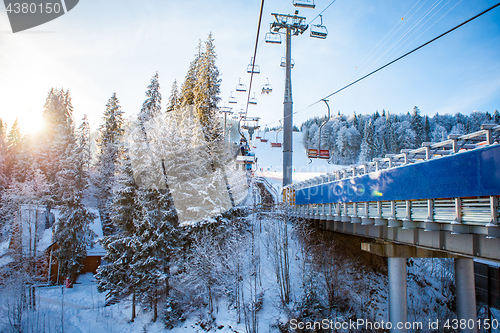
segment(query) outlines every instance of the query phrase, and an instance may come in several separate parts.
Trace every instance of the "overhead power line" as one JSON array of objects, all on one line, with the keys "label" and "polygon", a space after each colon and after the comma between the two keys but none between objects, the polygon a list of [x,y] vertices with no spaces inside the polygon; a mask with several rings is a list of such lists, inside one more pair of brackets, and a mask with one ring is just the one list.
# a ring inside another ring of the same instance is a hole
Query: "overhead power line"
[{"label": "overhead power line", "polygon": [[[499,2],[478,14],[467,20],[447,31],[427,42],[419,46],[399,57],[386,64],[371,72],[358,79],[343,87],[324,97],[304,108],[300,110],[293,112],[294,115],[305,110],[340,92],[364,79],[398,61],[416,51],[433,42],[464,25],[485,14],[495,8],[500,6],[500,2]],[[275,123],[279,121],[277,120],[266,124],[266,126]]]},{"label": "overhead power line", "polygon": [[337,0],[333,0],[328,6],[315,17],[307,24],[309,25],[322,14]]},{"label": "overhead power line", "polygon": [[448,34],[453,31],[466,24],[481,16],[495,8],[500,6],[500,2],[469,19],[447,31],[425,43],[417,47],[401,56],[382,66],[375,70],[356,80],[349,84],[326,96],[322,98],[303,109],[295,112],[296,113],[300,112],[320,102],[324,99],[326,99],[355,84],[377,72],[383,69],[407,56],[416,51]]}]

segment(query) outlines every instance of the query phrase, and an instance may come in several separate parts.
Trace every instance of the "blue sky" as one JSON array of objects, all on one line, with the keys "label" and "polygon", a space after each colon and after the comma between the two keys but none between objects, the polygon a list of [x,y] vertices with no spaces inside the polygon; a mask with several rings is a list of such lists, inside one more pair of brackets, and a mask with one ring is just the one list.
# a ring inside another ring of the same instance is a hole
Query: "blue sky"
[{"label": "blue sky", "polygon": [[[86,112],[94,129],[98,126],[108,98],[116,92],[125,113],[132,116],[139,111],[151,77],[158,71],[164,102],[168,99],[173,81],[181,83],[194,56],[199,39],[205,40],[209,32],[213,32],[222,82],[221,106],[225,105],[232,90],[240,103],[235,108],[242,108],[247,95],[234,92],[239,78],[248,85],[250,78],[246,68],[253,53],[260,4],[258,0],[209,1],[193,0],[178,1],[82,0],[74,9],[56,20],[23,32],[12,34],[4,7],[0,8],[0,117],[10,125],[17,115],[26,131],[39,125],[45,99],[51,87],[69,89],[72,95],[77,123]],[[294,122],[298,125],[311,116],[321,116],[327,112],[324,103],[308,106],[345,85],[471,17],[497,2],[483,0],[337,0],[323,13],[323,23],[330,32],[326,40],[310,38],[308,32],[292,39],[292,57],[296,63],[292,73],[294,109]],[[330,98],[332,112],[365,114],[384,109],[393,113],[405,113],[417,105],[423,114],[470,112],[476,110],[492,112],[500,107],[500,7],[361,82]],[[279,65],[285,46],[260,43],[256,61],[262,72],[253,79],[258,105],[249,107],[249,116],[262,117],[262,124],[277,125],[283,111],[284,71]],[[262,39],[273,19],[270,12],[291,13],[295,10],[290,0],[269,1],[265,2],[261,31]],[[299,9],[299,15],[306,17],[308,23],[332,1],[316,0],[316,9]],[[274,89],[271,95],[261,96],[259,91],[268,78]]]}]

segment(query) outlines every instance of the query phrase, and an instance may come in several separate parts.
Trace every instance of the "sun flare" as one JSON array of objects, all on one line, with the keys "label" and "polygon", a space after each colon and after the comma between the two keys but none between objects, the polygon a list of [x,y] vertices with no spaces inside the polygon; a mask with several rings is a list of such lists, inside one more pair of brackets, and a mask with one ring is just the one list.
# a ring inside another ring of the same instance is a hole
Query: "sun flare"
[{"label": "sun flare", "polygon": [[29,112],[22,114],[18,115],[18,119],[20,128],[23,133],[26,134],[35,134],[39,132],[43,129],[43,120],[41,114],[36,114],[33,112]]}]

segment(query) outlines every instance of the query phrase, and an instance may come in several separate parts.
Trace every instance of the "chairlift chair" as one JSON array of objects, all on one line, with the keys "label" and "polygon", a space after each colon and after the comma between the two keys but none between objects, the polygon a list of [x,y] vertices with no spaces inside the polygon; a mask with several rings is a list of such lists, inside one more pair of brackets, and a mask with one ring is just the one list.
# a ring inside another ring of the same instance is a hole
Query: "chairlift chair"
[{"label": "chairlift chair", "polygon": [[240,77],[239,82],[236,87],[236,91],[239,92],[246,92],[247,90],[247,89],[246,85],[241,83],[241,79]]},{"label": "chairlift chair", "polygon": [[303,8],[310,8],[314,9],[315,7],[314,0],[293,0],[293,6]]},{"label": "chairlift chair", "polygon": [[258,104],[257,103],[257,100],[255,96],[255,92],[254,95],[254,96],[250,98],[248,103],[254,105]]},{"label": "chairlift chair", "polygon": [[[281,58],[280,66],[282,67],[286,67],[286,58],[284,57]],[[294,61],[295,60],[291,59],[291,68],[295,67],[294,66]]]},{"label": "chairlift chair", "polygon": [[281,38],[281,34],[273,32],[267,32],[265,36],[265,41],[266,43],[277,44],[281,44],[282,42]]},{"label": "chairlift chair", "polygon": [[269,83],[269,79],[267,77],[267,83],[262,86],[262,94],[268,94],[272,92],[272,87]]},{"label": "chairlift chair", "polygon": [[241,126],[242,128],[247,130],[251,128],[256,129],[260,128],[259,123],[259,117],[247,117],[242,119],[243,124]]},{"label": "chairlift chair", "polygon": [[311,149],[313,148],[309,149],[308,150],[307,154],[308,158],[318,158],[319,152],[318,154],[318,149]]},{"label": "chairlift chair", "polygon": [[330,157],[330,151],[328,150],[320,149],[319,152],[319,156],[317,156],[321,159],[329,159]]},{"label": "chairlift chair", "polygon": [[260,138],[260,141],[264,143],[268,141],[269,140],[265,138],[265,133],[266,133],[264,130],[264,134],[262,138]]},{"label": "chairlift chair", "polygon": [[[271,142],[271,148],[281,148],[282,146],[283,145],[279,142],[278,141],[278,135],[281,130],[281,127],[276,133],[276,139],[275,141],[277,142]],[[280,123],[281,125],[281,120]]]},{"label": "chairlift chair", "polygon": [[324,39],[327,37],[328,33],[327,29],[322,23],[322,15],[319,15],[321,20],[320,24],[316,25],[311,25],[310,28],[310,37]]},{"label": "chairlift chair", "polygon": [[253,63],[253,58],[252,56],[250,63],[247,67],[247,73],[261,74],[260,73],[260,67],[257,65],[252,65]]},{"label": "chairlift chair", "polygon": [[233,96],[232,95],[232,91],[228,100],[228,103],[235,104],[237,103],[237,98]]}]

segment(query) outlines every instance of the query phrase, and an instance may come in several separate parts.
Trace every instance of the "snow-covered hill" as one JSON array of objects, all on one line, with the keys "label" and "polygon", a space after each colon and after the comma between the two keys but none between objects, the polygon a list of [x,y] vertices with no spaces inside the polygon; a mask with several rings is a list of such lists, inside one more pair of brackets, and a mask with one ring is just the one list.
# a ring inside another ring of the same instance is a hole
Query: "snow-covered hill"
[{"label": "snow-covered hill", "polygon": [[[251,145],[251,149],[255,152],[257,159],[257,174],[264,177],[276,180],[282,180],[283,159],[282,148],[271,148],[271,142],[283,142],[283,132],[268,132],[264,134],[261,133],[262,137],[268,139],[268,142],[262,142],[258,139],[255,139],[255,133]],[[328,164],[327,160],[317,159],[308,159],[306,151],[302,142],[302,132],[293,132],[293,151],[292,160],[293,174],[292,178],[294,182],[305,180],[313,177],[340,169],[343,166]]]}]

